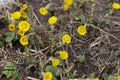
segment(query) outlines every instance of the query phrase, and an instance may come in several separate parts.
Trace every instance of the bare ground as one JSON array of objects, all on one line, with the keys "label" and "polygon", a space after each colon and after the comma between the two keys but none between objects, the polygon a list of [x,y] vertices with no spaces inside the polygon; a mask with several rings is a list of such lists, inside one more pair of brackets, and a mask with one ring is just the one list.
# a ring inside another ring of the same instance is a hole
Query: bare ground
[{"label": "bare ground", "polygon": [[[19,51],[21,51],[25,48],[20,45],[18,41],[16,41],[13,43],[7,43],[3,44],[6,45],[0,49],[0,75],[1,79],[4,78],[6,79],[4,74],[3,76],[2,71],[4,67],[4,66],[7,61],[11,61],[15,63],[20,71],[21,75],[22,75],[23,79],[27,80],[28,76],[36,78],[41,79],[41,75],[39,73],[40,71],[44,71],[44,67],[40,65],[42,63],[51,56],[56,56],[56,54],[52,54],[60,50],[65,50],[69,52],[69,58],[61,68],[60,70],[61,72],[69,66],[73,64],[74,64],[74,66],[71,72],[66,75],[67,74],[61,74],[62,76],[58,76],[58,80],[62,80],[62,78],[68,76],[72,74],[76,71],[75,79],[76,78],[81,77],[83,76],[88,77],[90,73],[95,73],[96,76],[101,78],[101,80],[103,80],[102,77],[102,73],[106,73],[110,75],[119,75],[120,73],[120,10],[118,10],[113,13],[105,18],[105,21],[101,21],[107,12],[108,14],[111,8],[111,4],[116,1],[120,3],[120,1],[118,0],[95,0],[95,9],[93,15],[93,19],[91,22],[86,20],[90,17],[91,7],[93,3],[87,2],[86,2],[80,7],[75,8],[77,9],[71,9],[70,11],[64,12],[61,6],[64,5],[58,0],[57,1],[53,0],[52,3],[55,11],[51,11],[49,15],[45,16],[41,16],[38,11],[39,7],[47,5],[48,3],[47,1],[35,0],[26,1],[26,2],[30,7],[32,11],[31,12],[31,21],[30,21],[36,32],[36,35],[32,37],[34,44],[29,52],[31,54],[25,56],[21,54],[19,54]],[[88,31],[86,36],[80,36],[76,31],[76,30],[78,26],[83,24],[83,22],[81,21],[76,21],[72,18],[74,13],[78,13],[83,15],[84,17],[85,15],[85,22],[90,23],[89,27],[87,27]],[[65,33],[69,33],[72,37],[72,43],[69,45],[65,45],[58,47],[59,43],[60,41],[61,43],[61,35]],[[54,31],[51,31],[47,22],[46,22],[49,16],[50,16],[53,15],[57,16],[59,20],[57,24],[55,27]],[[1,19],[0,24],[0,31],[3,35],[2,37],[4,37],[5,33],[7,30],[7,22]],[[79,63],[79,59],[75,58],[80,55],[84,55],[86,59],[83,63]],[[36,62],[30,62],[28,58],[28,57],[32,57],[31,56],[35,58]],[[51,38],[56,42],[52,45]],[[1,40],[5,41],[1,37],[0,39]],[[18,6],[18,8],[13,9],[16,10],[20,7]],[[40,39],[36,38],[38,37],[42,38]]]}]

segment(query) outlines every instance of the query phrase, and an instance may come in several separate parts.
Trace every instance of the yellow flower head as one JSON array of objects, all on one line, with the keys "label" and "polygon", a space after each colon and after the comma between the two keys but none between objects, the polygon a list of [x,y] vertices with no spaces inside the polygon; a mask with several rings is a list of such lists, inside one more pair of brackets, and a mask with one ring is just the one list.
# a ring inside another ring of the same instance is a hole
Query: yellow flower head
[{"label": "yellow flower head", "polygon": [[15,24],[11,23],[11,25],[10,23],[8,27],[9,31],[14,31],[15,29]]},{"label": "yellow flower head", "polygon": [[16,19],[20,19],[21,15],[21,13],[17,11],[15,13],[14,11],[11,15],[11,18]]},{"label": "yellow flower head", "polygon": [[79,26],[77,30],[77,32],[81,35],[85,35],[87,32],[86,26]]},{"label": "yellow flower head", "polygon": [[23,11],[27,9],[28,7],[28,5],[27,4],[23,4],[23,5],[20,10],[21,11]]},{"label": "yellow flower head", "polygon": [[59,59],[52,59],[52,65],[55,66],[59,65]]},{"label": "yellow flower head", "polygon": [[99,78],[95,78],[94,80],[101,80]]},{"label": "yellow flower head", "polygon": [[113,3],[112,6],[113,9],[120,9],[120,4],[118,3]]},{"label": "yellow flower head", "polygon": [[72,5],[73,1],[74,0],[64,0],[64,3],[68,5]]},{"label": "yellow flower head", "polygon": [[20,39],[20,41],[21,45],[26,46],[24,45],[28,45],[28,38],[26,36],[22,36]]},{"label": "yellow flower head", "polygon": [[49,24],[53,25],[54,24],[56,23],[58,19],[56,18],[58,17],[53,16],[48,19]]},{"label": "yellow flower head", "polygon": [[29,30],[30,26],[30,24],[26,21],[20,21],[20,23],[18,25],[19,30],[21,30],[25,31],[25,32]]},{"label": "yellow flower head", "polygon": [[41,7],[39,10],[40,14],[44,15],[48,14],[48,10],[44,7]]},{"label": "yellow flower head", "polygon": [[64,34],[62,37],[62,41],[68,44],[71,43],[71,36],[68,34]]},{"label": "yellow flower head", "polygon": [[61,59],[66,60],[64,59],[68,59],[68,52],[64,51],[61,51],[59,52]]},{"label": "yellow flower head", "polygon": [[117,78],[117,80],[120,80],[120,75],[118,75]]},{"label": "yellow flower head", "polygon": [[53,74],[50,72],[46,72],[44,75],[44,79],[42,80],[52,80]]},{"label": "yellow flower head", "polygon": [[22,36],[24,36],[25,32],[26,31],[20,30],[18,30],[18,34]]},{"label": "yellow flower head", "polygon": [[68,10],[69,9],[69,5],[68,4],[64,4],[64,7],[63,5],[64,10]]}]

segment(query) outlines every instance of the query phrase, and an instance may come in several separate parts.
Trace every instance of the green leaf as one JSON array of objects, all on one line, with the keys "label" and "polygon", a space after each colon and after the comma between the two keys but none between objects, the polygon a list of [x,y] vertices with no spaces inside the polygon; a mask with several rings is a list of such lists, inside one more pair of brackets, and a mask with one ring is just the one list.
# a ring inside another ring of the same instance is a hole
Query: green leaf
[{"label": "green leaf", "polygon": [[107,80],[116,80],[116,76],[114,76],[110,75]]},{"label": "green leaf", "polygon": [[58,70],[59,68],[54,66],[49,65],[49,67],[48,65],[46,69],[47,73],[48,71],[53,73],[53,75],[57,75],[58,74]]},{"label": "green leaf", "polygon": [[73,18],[77,21],[81,19],[81,17],[79,13],[77,13],[73,15]]},{"label": "green leaf", "polygon": [[8,71],[7,70],[3,70],[5,71],[2,71],[2,74],[6,75],[7,78],[10,78],[12,74]]},{"label": "green leaf", "polygon": [[105,24],[110,24],[111,20],[110,22],[110,19],[106,19],[105,22]]},{"label": "green leaf", "polygon": [[16,68],[16,66],[11,62],[7,62],[5,68],[12,68],[10,67]]},{"label": "green leaf", "polygon": [[15,35],[15,33],[13,32],[8,32],[5,39],[6,42],[10,42],[14,39]]},{"label": "green leaf", "polygon": [[62,66],[63,65],[63,61],[60,57],[58,58],[60,63],[59,62],[59,66]]},{"label": "green leaf", "polygon": [[30,63],[34,63],[36,61],[35,57],[31,56],[29,56],[28,60]]},{"label": "green leaf", "polygon": [[18,78],[19,74],[18,69],[17,71],[17,66],[15,65],[11,62],[7,62],[3,71],[1,72],[4,74],[5,74],[7,78],[11,78],[10,77],[14,80],[17,78]]},{"label": "green leaf", "polygon": [[52,80],[57,80],[56,77],[53,77]]},{"label": "green leaf", "polygon": [[84,15],[81,15],[80,17],[81,21],[85,23],[86,21],[86,19]]},{"label": "green leaf", "polygon": [[104,77],[104,80],[108,78],[106,77],[110,76],[106,73],[103,73],[102,76],[103,79]]},{"label": "green leaf", "polygon": [[74,66],[74,64],[71,65],[71,66],[66,69],[65,70],[66,73],[69,73],[72,69]]},{"label": "green leaf", "polygon": [[4,44],[1,40],[0,42],[0,47],[3,47],[4,45]]},{"label": "green leaf", "polygon": [[81,63],[85,61],[85,56],[84,55],[80,55],[76,58],[79,58],[79,62]]},{"label": "green leaf", "polygon": [[89,76],[89,78],[95,78],[95,73],[90,73]]}]

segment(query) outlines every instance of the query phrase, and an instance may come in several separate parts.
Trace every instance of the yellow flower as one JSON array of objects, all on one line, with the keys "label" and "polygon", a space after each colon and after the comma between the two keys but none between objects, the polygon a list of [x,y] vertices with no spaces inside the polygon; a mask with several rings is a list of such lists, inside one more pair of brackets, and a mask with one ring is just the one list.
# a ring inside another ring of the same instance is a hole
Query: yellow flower
[{"label": "yellow flower", "polygon": [[117,80],[120,80],[120,75],[118,75],[117,78]]},{"label": "yellow flower", "polygon": [[64,51],[61,51],[59,52],[61,59],[66,60],[64,59],[68,59],[68,52]]},{"label": "yellow flower", "polygon": [[27,4],[23,4],[23,5],[20,10],[21,11],[23,11],[27,9],[28,7],[28,5]]},{"label": "yellow flower", "polygon": [[101,80],[99,78],[95,78],[95,80]]},{"label": "yellow flower", "polygon": [[71,36],[68,34],[64,34],[62,37],[62,41],[68,44],[71,43]]},{"label": "yellow flower", "polygon": [[16,19],[20,19],[21,15],[21,13],[17,11],[15,13],[14,11],[11,15],[11,18]]},{"label": "yellow flower", "polygon": [[19,25],[18,23],[18,28],[21,30],[25,31],[25,32],[29,30],[30,26],[30,24],[26,21],[20,21]]},{"label": "yellow flower", "polygon": [[20,42],[23,46],[28,45],[28,38],[26,36],[22,36],[20,39]]},{"label": "yellow flower", "polygon": [[52,65],[55,66],[59,65],[59,59],[52,59]]},{"label": "yellow flower", "polygon": [[113,3],[112,6],[113,9],[120,9],[120,4],[118,3]]},{"label": "yellow flower", "polygon": [[53,74],[50,72],[46,72],[44,75],[44,79],[42,80],[52,80]]},{"label": "yellow flower", "polygon": [[18,34],[22,36],[24,36],[25,32],[26,31],[20,30],[18,30]]},{"label": "yellow flower", "polygon": [[72,5],[73,1],[74,0],[64,0],[64,3],[68,5]]},{"label": "yellow flower", "polygon": [[39,10],[40,14],[44,15],[48,14],[48,10],[44,7],[41,7]]},{"label": "yellow flower", "polygon": [[58,17],[53,16],[48,19],[49,24],[53,25],[54,24],[56,23],[58,19],[56,18]]},{"label": "yellow flower", "polygon": [[15,29],[15,24],[11,23],[11,25],[10,23],[8,27],[9,31],[14,31]]},{"label": "yellow flower", "polygon": [[77,32],[81,35],[85,35],[87,32],[86,26],[79,26],[77,30]]},{"label": "yellow flower", "polygon": [[64,4],[64,7],[63,5],[64,10],[68,10],[69,9],[69,5],[68,4]]}]

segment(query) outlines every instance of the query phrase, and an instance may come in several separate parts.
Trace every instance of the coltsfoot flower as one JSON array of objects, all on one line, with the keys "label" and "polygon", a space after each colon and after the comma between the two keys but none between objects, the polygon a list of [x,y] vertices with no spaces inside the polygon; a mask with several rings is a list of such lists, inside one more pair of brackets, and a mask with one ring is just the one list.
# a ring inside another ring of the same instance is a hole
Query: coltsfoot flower
[{"label": "coltsfoot flower", "polygon": [[18,33],[20,36],[24,36],[25,32],[26,31],[20,30],[18,30]]},{"label": "coltsfoot flower", "polygon": [[21,15],[21,13],[17,11],[15,13],[14,11],[11,15],[11,18],[14,19],[20,19]]},{"label": "coltsfoot flower", "polygon": [[113,9],[120,9],[120,4],[118,3],[113,3],[112,6]]},{"label": "coltsfoot flower", "polygon": [[64,51],[60,51],[59,54],[60,54],[60,58],[64,60],[68,59],[68,52]]},{"label": "coltsfoot flower", "polygon": [[28,38],[26,36],[22,36],[21,35],[20,40],[21,45],[26,46],[24,45],[28,45]]},{"label": "coltsfoot flower", "polygon": [[85,35],[87,32],[86,26],[79,26],[77,30],[77,32],[81,35]]},{"label": "coltsfoot flower", "polygon": [[59,59],[52,59],[52,65],[54,66],[58,66],[59,64]]},{"label": "coltsfoot flower", "polygon": [[53,74],[50,72],[46,72],[44,75],[44,79],[42,80],[52,80]]},{"label": "coltsfoot flower", "polygon": [[71,36],[68,34],[64,34],[62,37],[62,42],[67,43],[67,44],[71,43]]},{"label": "coltsfoot flower", "polygon": [[58,19],[57,18],[56,16],[53,16],[48,19],[48,23],[52,25],[56,23]]},{"label": "coltsfoot flower", "polygon": [[101,80],[99,78],[95,78],[94,80]]},{"label": "coltsfoot flower", "polygon": [[20,21],[20,23],[18,25],[19,30],[21,30],[25,31],[25,32],[29,30],[30,26],[30,24],[26,21]]},{"label": "coltsfoot flower", "polygon": [[41,7],[39,10],[40,14],[44,15],[48,14],[48,10],[44,7]]},{"label": "coltsfoot flower", "polygon": [[64,3],[68,5],[72,5],[73,1],[74,0],[64,0]]},{"label": "coltsfoot flower", "polygon": [[69,5],[68,4],[64,4],[63,8],[64,10],[68,10],[69,9]]},{"label": "coltsfoot flower", "polygon": [[8,27],[9,31],[14,31],[15,29],[15,24],[11,23],[11,25],[10,23]]},{"label": "coltsfoot flower", "polygon": [[64,0],[64,7],[63,5],[64,10],[68,10],[71,5],[72,5],[73,1],[74,0]]},{"label": "coltsfoot flower", "polygon": [[20,9],[20,11],[24,11],[25,10],[29,7],[28,6],[27,4],[23,4],[23,5]]},{"label": "coltsfoot flower", "polygon": [[120,80],[120,75],[118,75],[117,78],[117,80]]}]

